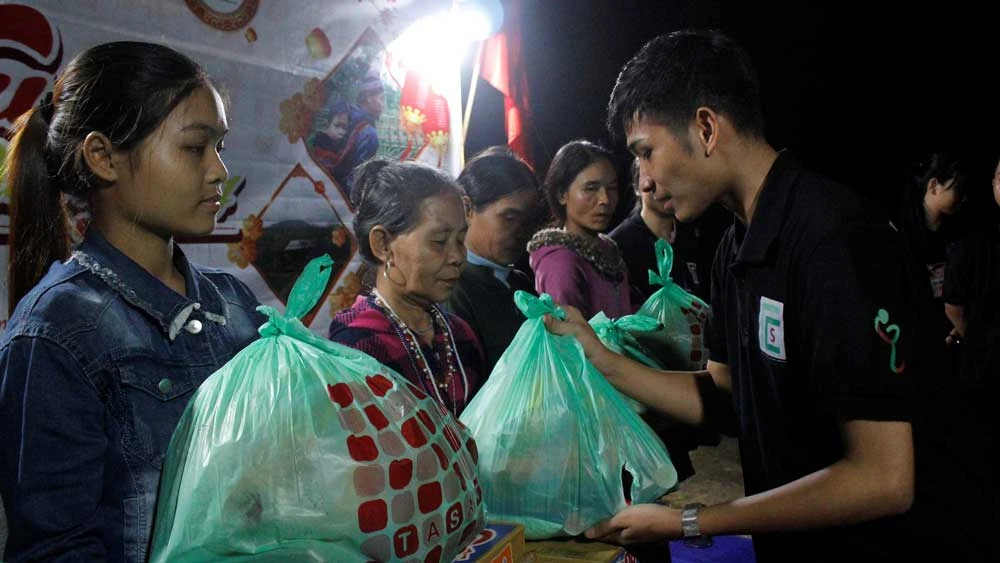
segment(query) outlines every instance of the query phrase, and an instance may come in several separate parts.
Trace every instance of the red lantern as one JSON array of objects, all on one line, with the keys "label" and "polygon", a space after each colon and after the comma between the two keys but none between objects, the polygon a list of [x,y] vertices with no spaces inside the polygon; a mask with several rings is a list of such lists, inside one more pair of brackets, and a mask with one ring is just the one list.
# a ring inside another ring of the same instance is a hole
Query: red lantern
[{"label": "red lantern", "polygon": [[448,104],[445,98],[439,94],[434,93],[431,97],[426,109],[427,119],[423,122],[422,129],[428,144],[440,151],[447,145],[450,129],[450,116]]},{"label": "red lantern", "polygon": [[400,119],[402,128],[408,135],[415,135],[428,118],[427,111],[428,102],[432,95],[432,91],[429,82],[419,74],[413,71],[408,71],[404,83],[400,98]]}]

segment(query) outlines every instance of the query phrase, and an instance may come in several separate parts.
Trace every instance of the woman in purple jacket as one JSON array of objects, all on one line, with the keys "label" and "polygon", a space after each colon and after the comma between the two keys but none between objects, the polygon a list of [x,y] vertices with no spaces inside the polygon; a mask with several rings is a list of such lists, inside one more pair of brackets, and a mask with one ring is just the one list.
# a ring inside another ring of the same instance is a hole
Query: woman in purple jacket
[{"label": "woman in purple jacket", "polygon": [[627,270],[619,250],[614,242],[603,233],[610,226],[619,199],[617,175],[608,150],[587,141],[577,140],[564,145],[556,154],[544,181],[543,190],[558,227],[541,230],[529,241],[530,264],[535,274],[536,291],[550,294],[556,303],[575,306],[588,318],[602,310],[610,319],[633,313],[635,309],[630,298]]}]

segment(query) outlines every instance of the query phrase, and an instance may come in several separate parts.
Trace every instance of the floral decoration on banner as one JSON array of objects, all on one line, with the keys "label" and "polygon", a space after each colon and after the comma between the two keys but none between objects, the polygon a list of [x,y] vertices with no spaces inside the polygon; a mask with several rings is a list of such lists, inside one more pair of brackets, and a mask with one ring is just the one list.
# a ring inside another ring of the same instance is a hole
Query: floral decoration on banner
[{"label": "floral decoration on banner", "polygon": [[227,243],[227,258],[241,269],[245,269],[253,262],[257,259],[257,241],[263,234],[263,222],[257,215],[251,214],[244,218],[242,227],[240,230],[241,237],[238,243]]},{"label": "floral decoration on banner", "polygon": [[308,135],[311,129],[315,113],[322,107],[325,99],[325,90],[322,82],[315,77],[306,82],[303,92],[296,93],[292,97],[281,102],[279,106],[281,116],[279,124],[280,131],[285,134],[288,139],[289,143],[295,143]]}]

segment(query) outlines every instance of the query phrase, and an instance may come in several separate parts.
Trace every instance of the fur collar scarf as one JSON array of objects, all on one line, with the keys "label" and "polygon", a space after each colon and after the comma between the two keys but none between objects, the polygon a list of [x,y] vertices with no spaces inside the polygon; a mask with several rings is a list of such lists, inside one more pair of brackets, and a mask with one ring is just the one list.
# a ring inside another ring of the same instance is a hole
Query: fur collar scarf
[{"label": "fur collar scarf", "polygon": [[626,267],[621,254],[615,242],[609,237],[600,233],[596,239],[573,234],[561,228],[548,228],[537,232],[528,243],[527,249],[529,253],[548,246],[562,246],[572,251],[583,258],[595,268],[603,277],[613,282],[619,282],[623,280]]}]

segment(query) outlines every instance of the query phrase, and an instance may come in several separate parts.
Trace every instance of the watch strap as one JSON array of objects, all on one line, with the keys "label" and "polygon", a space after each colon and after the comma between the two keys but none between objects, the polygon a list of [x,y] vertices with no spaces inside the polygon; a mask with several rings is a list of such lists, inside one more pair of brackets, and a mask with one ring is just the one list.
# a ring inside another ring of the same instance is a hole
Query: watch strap
[{"label": "watch strap", "polygon": [[684,506],[681,513],[681,530],[684,538],[700,537],[702,534],[700,528],[698,519],[700,509],[705,505],[701,503],[692,503]]}]

